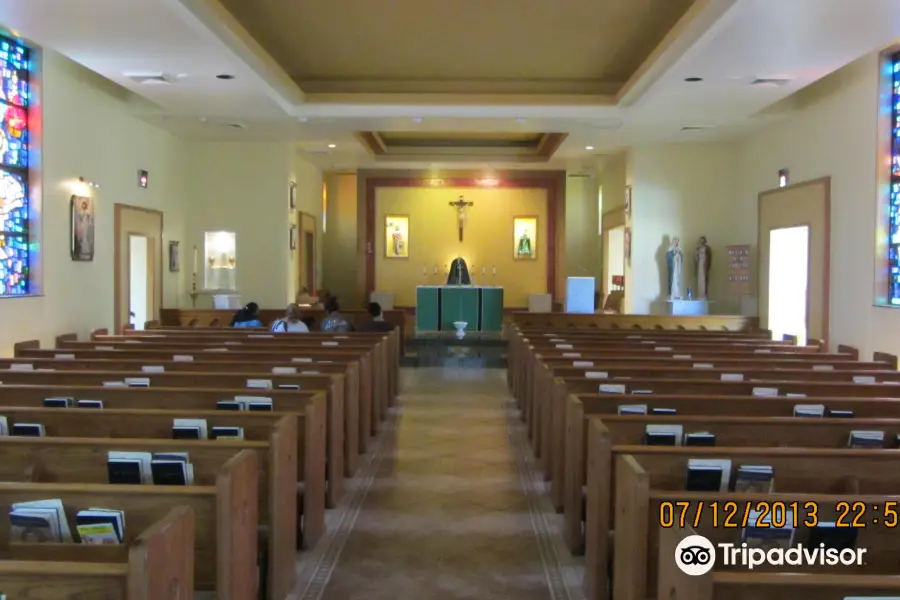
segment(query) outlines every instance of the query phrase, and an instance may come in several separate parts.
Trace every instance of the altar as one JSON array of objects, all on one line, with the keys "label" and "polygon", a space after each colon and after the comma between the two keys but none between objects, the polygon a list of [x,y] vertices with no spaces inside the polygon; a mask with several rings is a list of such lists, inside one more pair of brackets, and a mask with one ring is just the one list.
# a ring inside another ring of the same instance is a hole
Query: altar
[{"label": "altar", "polygon": [[455,331],[454,322],[463,321],[469,323],[465,331],[492,332],[501,332],[503,323],[503,288],[495,286],[451,285],[425,285],[416,287],[416,332]]}]

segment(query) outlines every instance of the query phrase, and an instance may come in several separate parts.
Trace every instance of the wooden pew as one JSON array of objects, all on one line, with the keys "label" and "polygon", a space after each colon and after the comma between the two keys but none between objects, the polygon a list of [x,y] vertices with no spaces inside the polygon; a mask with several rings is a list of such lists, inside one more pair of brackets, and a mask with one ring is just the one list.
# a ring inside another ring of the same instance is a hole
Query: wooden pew
[{"label": "wooden pew", "polygon": [[[321,538],[325,528],[324,502],[325,498],[325,431],[322,409],[311,404],[306,412],[298,417],[292,413],[235,411],[199,411],[144,409],[109,409],[97,410],[0,406],[0,416],[5,417],[10,428],[16,423],[39,423],[44,425],[47,436],[69,438],[150,439],[171,440],[174,419],[204,419],[209,427],[224,426],[243,427],[245,440],[268,443],[271,449],[282,448],[290,440],[295,426],[283,420],[297,421],[296,443],[297,481],[302,487],[302,503],[297,506],[297,547],[311,547]],[[278,457],[279,466],[291,456]]]},{"label": "wooden pew", "polygon": [[195,485],[187,488],[215,486],[220,469],[233,457],[244,451],[255,453],[259,476],[255,479],[253,497],[258,500],[256,524],[265,525],[263,540],[266,548],[268,589],[274,593],[273,598],[282,598],[293,589],[295,578],[294,566],[297,546],[296,441],[296,421],[287,416],[275,426],[269,442],[222,440],[217,441],[46,437],[0,437],[0,453],[5,458],[0,465],[0,480],[11,481],[21,478],[30,483],[69,483],[102,485],[108,483],[106,458],[109,451],[144,452],[188,452],[194,471]]},{"label": "wooden pew", "polygon": [[[215,411],[217,401],[233,398],[236,394],[234,389],[150,388],[136,388],[3,385],[0,397],[0,411],[9,406],[32,407],[42,407],[45,397],[71,397],[77,399],[91,399],[104,401],[104,409],[149,409],[194,411]],[[245,395],[272,398],[274,412],[305,415],[312,405],[315,410],[317,423],[321,419],[329,423],[325,415],[324,392],[293,392],[266,390],[260,395],[247,390]],[[342,496],[344,483],[341,430],[326,433],[326,478],[328,482],[325,493],[326,507],[334,507]]]},{"label": "wooden pew", "polygon": [[[214,373],[202,372],[166,372],[160,373],[72,370],[57,371],[35,370],[0,371],[0,384],[101,387],[107,382],[121,382],[134,377],[148,380],[151,387],[174,388],[228,388],[235,391],[235,395],[246,391],[252,394],[265,394],[266,390],[246,387],[250,380],[257,379],[267,380],[277,389],[284,385],[299,385],[301,391],[307,392],[326,392],[326,425],[331,424],[331,429],[342,428],[341,440],[344,445],[344,474],[351,477],[358,464],[358,424],[355,420],[356,411],[348,411],[344,396],[343,375],[269,374],[263,375],[245,372]],[[81,361],[58,361],[77,364]]]},{"label": "wooden pew", "polygon": [[[8,510],[13,503],[59,498],[66,508],[70,523],[78,510],[96,507],[123,510],[126,514],[126,528],[127,544],[132,544],[136,535],[150,528],[173,509],[182,506],[190,508],[195,516],[194,587],[199,590],[215,590],[217,600],[256,600],[258,585],[257,546],[257,455],[249,450],[233,456],[220,470],[214,485],[182,487],[176,486],[138,486],[73,483],[22,483],[0,482],[0,505]],[[8,533],[0,529],[0,536],[8,540]],[[8,527],[8,520],[3,518],[1,527]],[[181,552],[172,556],[181,558]]]},{"label": "wooden pew", "polygon": [[[612,450],[616,457],[614,506],[600,511],[596,523],[587,528],[586,581],[589,589],[602,592],[608,565],[604,545],[613,529],[613,600],[646,600],[649,590],[656,589],[655,559],[659,541],[654,538],[659,512],[654,504],[654,494],[658,490],[668,497],[706,499],[713,496],[735,501],[792,500],[802,494],[889,494],[896,485],[884,476],[898,465],[897,452],[889,450],[851,450],[780,448],[685,448],[634,446],[619,446]],[[740,464],[767,464],[774,468],[777,494],[692,493],[683,491],[688,458],[728,458],[732,460],[732,474]],[[615,516],[612,527],[609,520],[611,513]],[[590,598],[602,598],[606,596],[592,594]]]},{"label": "wooden pew", "polygon": [[842,573],[822,573],[725,571],[715,569],[702,576],[690,576],[679,570],[672,558],[679,543],[683,538],[697,534],[692,527],[685,528],[659,528],[660,549],[658,560],[659,581],[656,596],[660,599],[683,600],[757,600],[763,598],[767,600],[843,600],[850,597],[880,598],[900,596],[900,575],[862,575]]},{"label": "wooden pew", "polygon": [[72,598],[102,598],[110,600],[153,600],[161,598],[192,598],[194,594],[194,513],[188,506],[174,507],[164,516],[126,544],[119,546],[92,546],[80,544],[9,544],[8,535],[4,536],[0,549],[0,590],[10,598],[39,598],[47,600],[68,600]]}]

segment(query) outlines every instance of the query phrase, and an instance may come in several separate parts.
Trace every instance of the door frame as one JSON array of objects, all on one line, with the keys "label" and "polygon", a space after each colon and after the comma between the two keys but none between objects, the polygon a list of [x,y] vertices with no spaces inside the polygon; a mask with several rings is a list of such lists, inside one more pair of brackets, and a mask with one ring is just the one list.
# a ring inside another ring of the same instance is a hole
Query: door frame
[{"label": "door frame", "polygon": [[[297,210],[297,229],[298,233],[297,246],[297,288],[294,295],[295,299],[301,288],[305,287],[306,281],[302,276],[304,271],[305,262],[304,249],[305,251],[304,236],[304,232],[311,231],[313,236],[313,247],[312,274],[313,287],[316,288],[317,277],[318,231],[318,224],[316,216],[311,213]],[[307,219],[313,226],[310,228],[304,226]],[[316,295],[316,289],[310,289],[309,293],[314,296]]]},{"label": "door frame", "polygon": [[[143,232],[122,231],[122,212],[126,210],[132,210],[159,216],[159,247],[151,249],[156,258],[157,270],[153,292],[156,309],[161,311],[162,305],[164,280],[163,275],[163,249],[164,213],[158,210],[119,203],[114,203],[114,244],[113,248],[114,270],[114,324],[113,331],[118,334],[122,332],[123,326],[122,316],[123,312],[120,293],[123,275],[121,266],[122,254],[123,250],[120,243],[123,232],[127,240],[130,235],[145,235]],[[124,275],[130,286],[130,263],[127,264]],[[147,315],[152,318],[156,315]],[[125,251],[130,253],[130,248]],[[148,242],[152,241],[148,237]]]},{"label": "door frame", "polygon": [[[831,176],[824,176],[781,187],[772,188],[759,193],[757,205],[757,305],[761,304],[763,293],[766,294],[768,307],[768,289],[761,289],[763,267],[768,268],[764,263],[761,251],[763,247],[763,234],[768,239],[773,228],[769,228],[763,230],[762,223],[763,204],[766,197],[777,193],[814,185],[822,185],[824,189],[824,233],[823,279],[822,318],[822,335],[825,348],[829,348],[830,327],[831,221]],[[809,276],[811,272],[812,248],[808,248],[807,268],[808,280],[806,296],[806,322],[807,338],[810,339],[810,319],[811,291],[809,283]],[[809,242],[810,246],[812,239],[812,222],[805,220],[774,228],[779,229],[797,226],[808,226],[810,231]],[[770,281],[767,277],[767,287]]]},{"label": "door frame", "polygon": [[[126,267],[125,277],[128,284],[128,302],[127,311],[129,314],[127,321],[130,324],[132,308],[130,304],[131,296],[131,239],[134,237],[140,237],[145,239],[147,244],[147,259],[149,259],[153,250],[153,240],[143,232],[125,231],[124,233],[128,241],[128,246],[126,249]],[[149,290],[149,295],[153,295],[154,290]],[[148,314],[147,316],[153,316]]]}]

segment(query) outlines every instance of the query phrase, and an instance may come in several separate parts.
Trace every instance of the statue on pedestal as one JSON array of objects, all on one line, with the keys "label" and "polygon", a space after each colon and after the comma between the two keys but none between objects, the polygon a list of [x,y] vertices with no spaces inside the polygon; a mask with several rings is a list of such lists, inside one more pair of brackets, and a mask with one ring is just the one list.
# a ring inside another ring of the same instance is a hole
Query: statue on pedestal
[{"label": "statue on pedestal", "polygon": [[471,280],[465,260],[461,257],[457,257],[452,262],[450,266],[447,282],[447,285],[471,285]]},{"label": "statue on pedestal", "polygon": [[666,256],[668,271],[668,288],[667,290],[669,299],[679,299],[683,296],[681,292],[682,286],[682,280],[684,253],[680,246],[680,237],[674,237],[668,250]]},{"label": "statue on pedestal", "polygon": [[709,273],[711,264],[712,254],[711,248],[707,244],[707,240],[705,236],[701,236],[694,255],[694,263],[697,275],[697,290],[698,298],[704,299],[708,297],[708,293]]}]

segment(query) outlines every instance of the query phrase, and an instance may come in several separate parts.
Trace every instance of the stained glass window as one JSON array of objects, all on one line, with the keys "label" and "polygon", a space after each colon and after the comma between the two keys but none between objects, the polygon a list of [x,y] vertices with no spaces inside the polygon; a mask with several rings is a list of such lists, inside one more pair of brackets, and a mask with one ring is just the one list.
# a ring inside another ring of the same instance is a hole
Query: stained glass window
[{"label": "stained glass window", "polygon": [[24,45],[0,35],[0,295],[23,295],[29,293],[29,267],[30,253],[28,179],[29,154],[29,135],[28,112],[30,96],[29,81],[29,51]]}]

